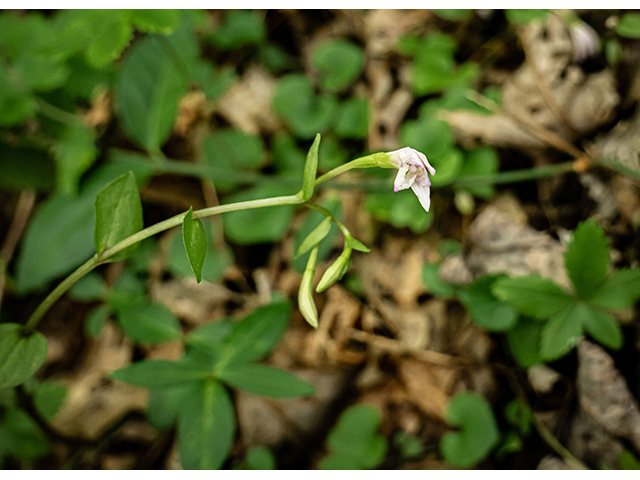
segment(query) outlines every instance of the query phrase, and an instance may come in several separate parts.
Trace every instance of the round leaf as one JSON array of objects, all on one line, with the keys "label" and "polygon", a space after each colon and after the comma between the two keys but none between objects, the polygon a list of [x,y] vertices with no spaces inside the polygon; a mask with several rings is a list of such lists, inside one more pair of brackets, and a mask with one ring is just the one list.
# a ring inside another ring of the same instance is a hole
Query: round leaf
[{"label": "round leaf", "polygon": [[447,405],[446,410],[447,423],[451,426],[461,428],[456,432],[448,432],[443,435],[440,444],[440,450],[447,462],[454,466],[464,468],[473,466],[486,457],[499,440],[499,433],[493,413],[487,401],[473,392],[458,393]]},{"label": "round leaf", "polygon": [[315,48],[312,54],[312,61],[313,65],[320,73],[322,87],[330,91],[338,91],[350,85],[360,74],[363,68],[365,59],[361,49],[350,42],[343,40],[325,40],[320,42]]}]

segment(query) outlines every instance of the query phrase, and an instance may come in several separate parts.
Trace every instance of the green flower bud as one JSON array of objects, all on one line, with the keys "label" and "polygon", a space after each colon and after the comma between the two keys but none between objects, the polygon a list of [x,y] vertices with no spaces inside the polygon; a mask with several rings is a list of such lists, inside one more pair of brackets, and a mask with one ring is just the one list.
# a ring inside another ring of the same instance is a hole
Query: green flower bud
[{"label": "green flower bud", "polygon": [[313,286],[314,274],[317,261],[318,250],[318,246],[316,245],[311,252],[304,272],[298,294],[298,302],[299,308],[304,318],[312,327],[317,328],[318,326],[318,312],[313,297]]},{"label": "green flower bud", "polygon": [[317,292],[322,292],[334,283],[342,278],[347,271],[349,267],[352,248],[347,245],[346,244],[344,249],[340,256],[336,260],[324,273],[316,289]]}]

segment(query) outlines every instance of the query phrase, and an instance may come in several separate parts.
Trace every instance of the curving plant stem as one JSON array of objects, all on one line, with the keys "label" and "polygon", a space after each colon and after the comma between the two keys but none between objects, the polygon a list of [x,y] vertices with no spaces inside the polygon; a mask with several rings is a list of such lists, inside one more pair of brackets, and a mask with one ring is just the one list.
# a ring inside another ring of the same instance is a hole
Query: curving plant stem
[{"label": "curving plant stem", "polygon": [[[90,272],[99,265],[106,262],[115,254],[139,242],[156,234],[182,224],[186,211],[146,228],[124,239],[113,246],[104,250],[100,255],[96,254],[61,282],[42,302],[31,315],[23,329],[23,335],[30,335],[35,329],[40,321],[53,304],[81,278]],[[235,203],[211,207],[199,210],[193,212],[193,218],[202,218],[223,213],[249,209],[283,205],[295,205],[304,203],[298,195],[289,195]]]}]

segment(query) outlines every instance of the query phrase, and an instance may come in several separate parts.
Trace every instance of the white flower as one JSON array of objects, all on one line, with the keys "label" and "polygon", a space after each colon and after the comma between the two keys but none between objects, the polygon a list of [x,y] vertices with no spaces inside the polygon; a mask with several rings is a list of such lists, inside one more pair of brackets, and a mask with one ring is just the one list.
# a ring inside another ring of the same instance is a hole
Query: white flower
[{"label": "white flower", "polygon": [[390,161],[398,168],[398,172],[394,182],[394,191],[397,192],[404,189],[411,188],[415,193],[424,209],[428,212],[430,207],[430,189],[431,183],[429,175],[435,175],[436,171],[429,163],[425,155],[418,151],[409,147],[404,148],[394,151],[388,153]]},{"label": "white flower", "polygon": [[574,55],[573,60],[578,63],[582,62],[588,58],[596,55],[600,50],[600,39],[596,31],[590,26],[581,20],[577,20],[568,28],[573,46]]}]

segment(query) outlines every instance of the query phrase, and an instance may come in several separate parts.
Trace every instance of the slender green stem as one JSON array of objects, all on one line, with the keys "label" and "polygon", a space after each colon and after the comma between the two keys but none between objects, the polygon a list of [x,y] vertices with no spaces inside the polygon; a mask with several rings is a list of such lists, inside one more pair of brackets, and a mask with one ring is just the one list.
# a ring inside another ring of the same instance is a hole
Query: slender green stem
[{"label": "slender green stem", "polygon": [[521,182],[546,177],[559,175],[575,171],[574,161],[569,161],[560,164],[548,165],[528,169],[498,172],[494,174],[461,176],[454,179],[448,183],[454,183],[460,185],[469,185],[477,183],[490,183],[495,184]]},{"label": "slender green stem", "polygon": [[[100,255],[95,255],[59,284],[45,299],[31,315],[24,328],[24,333],[28,335],[34,331],[38,323],[55,302],[74,285],[77,281],[96,267],[124,249],[158,233],[182,224],[186,211],[142,230],[124,239],[113,246],[104,250]],[[282,205],[294,205],[302,203],[301,199],[296,195],[290,195],[235,203],[202,209],[193,212],[193,218],[201,218],[234,211]]]},{"label": "slender green stem", "polygon": [[91,271],[100,264],[97,254],[81,266],[58,285],[42,302],[32,314],[24,327],[23,331],[25,335],[30,335],[35,329],[38,323],[55,302],[75,284],[78,280]]},{"label": "slender green stem", "polygon": [[576,470],[589,470],[586,466],[575,457],[570,451],[565,448],[549,430],[543,422],[537,418],[534,413],[533,418],[534,424],[538,432],[551,448],[557,452],[563,459],[567,465]]},{"label": "slender green stem", "polygon": [[349,231],[346,226],[335,217],[331,211],[319,205],[307,202],[306,201],[303,205],[309,208],[317,211],[321,213],[330,218],[333,223],[339,228],[346,237],[351,235]]},{"label": "slender green stem", "polygon": [[68,112],[48,103],[41,99],[37,98],[37,102],[38,108],[41,114],[54,120],[61,123],[71,126],[76,126],[83,123],[82,122],[81,118],[75,114]]}]

